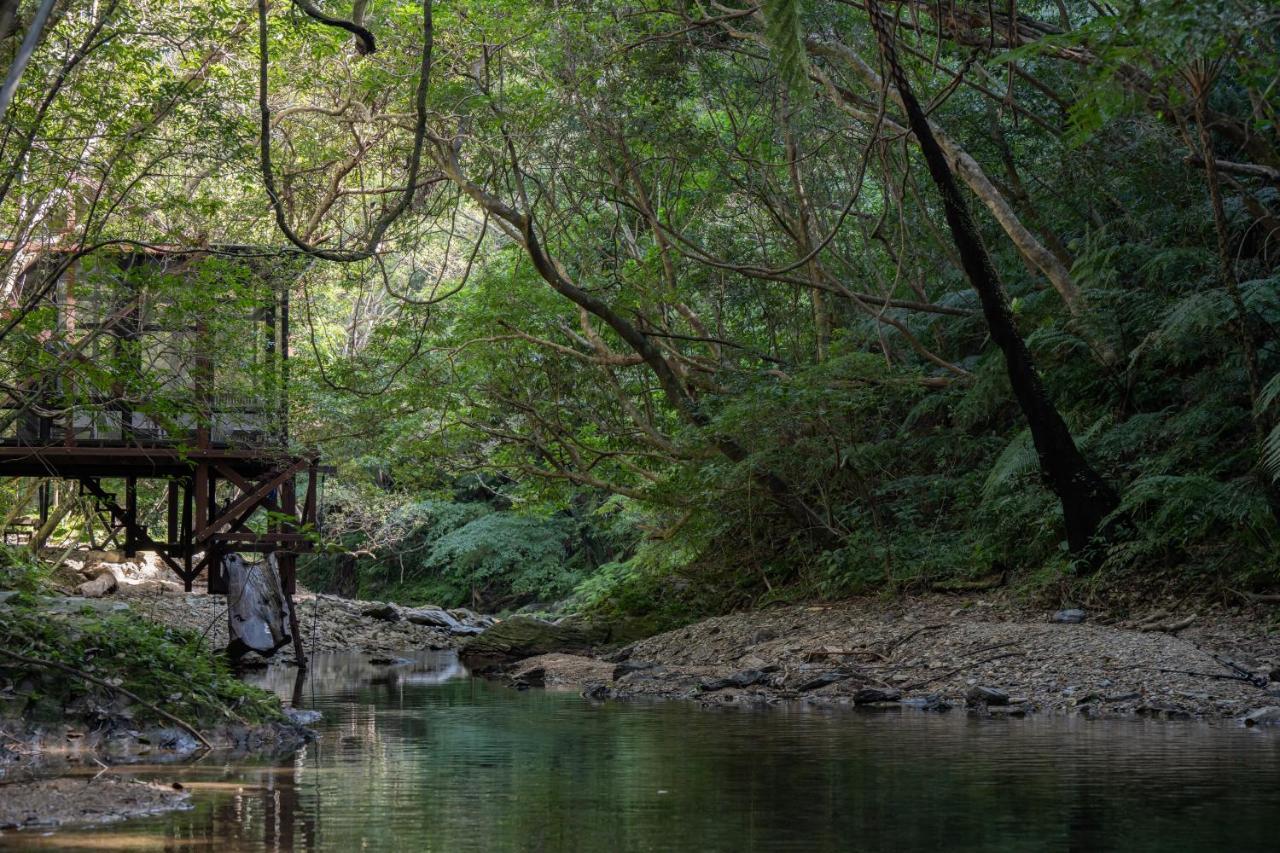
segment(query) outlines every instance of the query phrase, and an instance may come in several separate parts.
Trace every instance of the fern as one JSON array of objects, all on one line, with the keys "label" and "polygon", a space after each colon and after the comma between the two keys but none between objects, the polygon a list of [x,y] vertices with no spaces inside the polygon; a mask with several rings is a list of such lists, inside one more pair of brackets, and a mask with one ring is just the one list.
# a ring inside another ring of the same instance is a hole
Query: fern
[{"label": "fern", "polygon": [[[1264,440],[1263,453],[1263,464],[1266,471],[1271,474],[1273,479],[1280,480],[1280,423],[1276,423]],[[1263,417],[1280,398],[1280,373],[1276,373],[1261,390],[1256,405],[1255,416]]]},{"label": "fern", "polygon": [[1014,436],[997,457],[981,489],[983,500],[989,500],[1025,473],[1036,468],[1038,461],[1029,429],[1023,429]]}]

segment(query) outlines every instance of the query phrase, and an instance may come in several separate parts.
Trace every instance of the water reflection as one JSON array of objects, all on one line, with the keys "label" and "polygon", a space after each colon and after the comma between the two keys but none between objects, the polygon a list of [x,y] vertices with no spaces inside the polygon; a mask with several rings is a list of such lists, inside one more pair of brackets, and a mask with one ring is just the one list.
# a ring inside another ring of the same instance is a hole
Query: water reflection
[{"label": "water reflection", "polygon": [[[193,789],[195,810],[95,831],[22,838],[57,849],[143,849],[152,843],[169,850],[638,850],[1274,850],[1274,816],[1280,813],[1280,739],[1274,735],[1193,725],[1056,721],[982,721],[909,713],[868,715],[787,709],[765,712],[707,711],[683,704],[594,704],[568,693],[523,692],[468,678],[450,653],[427,653],[388,667],[357,656],[317,657],[302,693],[302,705],[323,710],[322,738],[285,762],[227,766],[211,761],[157,771],[168,780],[176,773]],[[287,698],[297,691],[294,671],[281,668],[260,673],[256,680]]]}]

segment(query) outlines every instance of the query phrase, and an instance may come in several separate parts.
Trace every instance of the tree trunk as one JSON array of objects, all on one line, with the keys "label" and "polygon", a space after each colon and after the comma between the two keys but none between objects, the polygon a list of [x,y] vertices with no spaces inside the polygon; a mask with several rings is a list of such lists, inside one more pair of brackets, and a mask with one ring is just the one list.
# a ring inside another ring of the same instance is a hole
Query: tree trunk
[{"label": "tree trunk", "polygon": [[1016,328],[1010,304],[943,152],[897,60],[890,24],[875,0],[869,4],[871,20],[887,68],[900,95],[907,116],[943,202],[946,218],[968,279],[979,296],[991,336],[1004,355],[1011,386],[1030,429],[1043,475],[1061,503],[1070,550],[1095,565],[1101,555],[1094,541],[1104,519],[1118,507],[1118,497],[1112,488],[1094,471],[1077,448],[1067,426],[1049,396],[1027,348]]}]

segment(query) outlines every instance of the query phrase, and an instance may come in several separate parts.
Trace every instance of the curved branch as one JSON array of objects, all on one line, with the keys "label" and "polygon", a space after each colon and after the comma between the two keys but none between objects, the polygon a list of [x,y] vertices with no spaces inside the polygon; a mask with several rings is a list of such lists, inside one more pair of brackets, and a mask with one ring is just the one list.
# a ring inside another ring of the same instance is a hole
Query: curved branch
[{"label": "curved branch", "polygon": [[376,52],[376,43],[375,38],[369,30],[357,23],[328,16],[320,10],[309,0],[293,0],[295,6],[311,18],[326,26],[342,29],[353,34],[356,40],[356,49],[362,56]]}]

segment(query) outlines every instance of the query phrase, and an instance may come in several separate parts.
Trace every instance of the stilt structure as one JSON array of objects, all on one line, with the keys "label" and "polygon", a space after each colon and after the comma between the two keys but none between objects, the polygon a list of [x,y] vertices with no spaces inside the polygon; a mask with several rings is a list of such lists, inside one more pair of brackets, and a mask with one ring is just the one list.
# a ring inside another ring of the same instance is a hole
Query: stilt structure
[{"label": "stilt structure", "polygon": [[[273,554],[292,610],[297,554],[311,549],[317,525],[319,456],[291,446],[288,433],[289,285],[301,267],[290,255],[231,248],[205,252],[152,250],[110,253],[64,265],[60,251],[47,251],[27,266],[16,292],[43,293],[47,310],[35,312],[23,332],[26,348],[8,378],[8,396],[0,406],[0,476],[70,480],[104,512],[108,538],[116,537],[129,557],[141,549],[154,551],[190,591],[203,573],[209,593],[226,593],[221,556],[233,551]],[[49,491],[40,489],[40,513],[47,516]],[[295,631],[299,661],[305,660]]]}]

